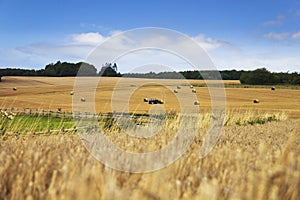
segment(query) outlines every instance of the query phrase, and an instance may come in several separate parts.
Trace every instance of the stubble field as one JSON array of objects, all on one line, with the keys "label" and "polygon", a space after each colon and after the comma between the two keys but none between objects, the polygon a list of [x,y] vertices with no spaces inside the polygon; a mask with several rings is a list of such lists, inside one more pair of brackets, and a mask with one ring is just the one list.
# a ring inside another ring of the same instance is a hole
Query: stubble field
[{"label": "stubble field", "polygon": [[[31,132],[19,134],[11,134],[5,133],[0,136],[0,199],[182,199],[300,199],[300,128],[299,124],[300,112],[300,90],[284,89],[278,89],[271,91],[269,87],[265,88],[240,88],[230,87],[225,89],[227,98],[227,122],[224,126],[217,144],[210,154],[203,159],[199,158],[203,137],[207,130],[206,124],[202,127],[186,153],[171,165],[155,172],[138,174],[113,170],[107,167],[92,157],[85,148],[78,135],[71,133],[67,134],[59,133],[51,135],[36,135]],[[182,83],[178,80],[155,80],[133,79],[103,78],[96,88],[96,112],[109,112],[119,109],[117,105],[125,105],[128,101],[130,106],[129,111],[137,113],[147,113],[152,106],[143,102],[143,98],[156,98],[164,100],[163,108],[169,112],[180,111],[180,102],[175,96],[183,93],[183,102],[187,109],[194,109],[191,90],[189,84],[195,85],[197,98],[200,103],[201,123],[208,124],[210,118],[204,114],[210,110],[210,99],[207,87],[196,87],[204,84],[202,81],[192,81],[186,84]],[[73,90],[74,78],[14,77],[5,77],[0,84],[0,102],[1,108],[35,108],[53,110],[72,110],[72,97],[69,92]],[[130,140],[128,135],[119,132],[116,128],[112,127],[106,133],[120,148],[129,149],[138,153],[161,148],[169,144],[173,137],[168,128],[164,129],[154,140]],[[173,91],[177,85],[183,86],[176,95]],[[171,121],[169,126],[174,128],[178,127],[178,122]],[[111,101],[112,92],[118,92],[116,100]],[[254,104],[252,99],[260,99],[260,104]],[[94,100],[88,98],[83,103],[87,104]],[[267,115],[272,117],[261,123]],[[128,95],[128,90],[133,90],[132,95]],[[16,92],[11,88],[17,87]],[[230,82],[231,85],[239,82]]]},{"label": "stubble field", "polygon": [[[95,99],[86,99],[85,105],[92,101],[96,101],[96,112],[100,112],[105,113],[115,111],[123,111],[123,107],[129,101],[129,111],[139,113],[147,113],[152,106],[143,102],[143,98],[155,98],[165,100],[164,109],[168,112],[174,111],[181,112],[180,106],[185,106],[189,109],[194,109],[193,101],[196,97],[200,103],[200,111],[206,112],[211,107],[209,91],[206,87],[197,87],[197,85],[203,85],[204,81],[198,80],[167,80],[145,79],[119,78],[108,78],[102,77],[99,83],[95,89]],[[0,85],[0,106],[3,108],[33,108],[53,110],[60,108],[67,111],[72,111],[72,97],[70,92],[77,89],[73,87],[75,79],[71,77],[61,78],[31,77],[5,77]],[[275,112],[284,111],[291,118],[300,118],[300,90],[290,89],[278,89],[272,92],[270,87],[262,88],[238,88],[230,87],[225,89],[226,95],[227,110],[239,110],[241,111],[254,110],[269,112]],[[189,84],[193,84],[197,92],[195,97],[189,88]],[[239,81],[224,81],[224,84],[230,85],[239,84]],[[172,91],[179,85],[183,85],[182,89],[178,89],[178,94],[176,94]],[[259,99],[261,103],[257,104],[252,103],[254,99]],[[183,96],[181,101],[176,98],[179,94]],[[185,88],[185,95],[180,93]],[[17,90],[13,91],[14,86]],[[92,88],[85,88],[88,90]]]}]

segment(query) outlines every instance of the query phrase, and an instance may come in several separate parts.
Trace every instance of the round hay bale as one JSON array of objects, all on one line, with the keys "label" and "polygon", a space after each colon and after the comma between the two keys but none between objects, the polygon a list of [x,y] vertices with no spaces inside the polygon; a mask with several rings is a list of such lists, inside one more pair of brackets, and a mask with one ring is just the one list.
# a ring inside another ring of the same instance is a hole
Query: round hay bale
[{"label": "round hay bale", "polygon": [[177,89],[181,89],[181,86],[177,86]]},{"label": "round hay bale", "polygon": [[11,120],[14,118],[13,115],[11,115],[7,116],[8,119]]},{"label": "round hay bale", "polygon": [[81,99],[81,102],[85,102],[86,100],[83,96]]},{"label": "round hay bale", "polygon": [[254,98],[253,103],[260,103],[260,100],[259,99],[255,99]]},{"label": "round hay bale", "polygon": [[194,89],[191,90],[193,91],[191,92],[196,93],[196,90]]},{"label": "round hay bale", "polygon": [[161,98],[161,100],[158,100],[159,105],[160,104],[164,104],[164,102]]},{"label": "round hay bale", "polygon": [[195,105],[200,105],[200,102],[199,101],[195,101],[194,104]]},{"label": "round hay bale", "polygon": [[276,89],[273,85],[273,87],[271,87],[271,90],[274,91]]},{"label": "round hay bale", "polygon": [[177,91],[175,88],[174,93],[178,93],[178,89]]},{"label": "round hay bale", "polygon": [[71,90],[70,95],[74,95],[74,91],[72,91]]},{"label": "round hay bale", "polygon": [[148,102],[148,98],[144,98],[144,102]]},{"label": "round hay bale", "polygon": [[13,87],[13,90],[16,91],[18,89],[15,87]]},{"label": "round hay bale", "polygon": [[193,85],[190,85],[191,90],[193,87]]}]

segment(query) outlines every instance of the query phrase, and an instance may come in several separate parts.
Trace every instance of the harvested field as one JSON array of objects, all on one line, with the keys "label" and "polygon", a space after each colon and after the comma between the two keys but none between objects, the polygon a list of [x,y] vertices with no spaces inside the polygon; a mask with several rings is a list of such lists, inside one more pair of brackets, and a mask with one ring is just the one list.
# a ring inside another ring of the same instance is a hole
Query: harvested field
[{"label": "harvested field", "polygon": [[[137,113],[147,113],[152,106],[143,101],[144,98],[154,98],[164,100],[163,109],[169,112],[174,111],[180,112],[180,104],[176,95],[173,91],[174,89],[178,90],[178,95],[182,95],[184,104],[189,109],[194,109],[194,100],[195,96],[200,103],[200,110],[204,112],[210,109],[210,97],[208,87],[202,87],[205,81],[197,80],[169,80],[145,79],[123,78],[108,78],[102,77],[96,89],[96,94],[95,98],[96,104],[96,111],[104,113],[115,111],[124,111],[124,106],[129,101],[129,111]],[[3,82],[0,83],[0,107],[5,108],[9,108],[13,107],[18,108],[34,108],[56,110],[59,108],[66,111],[72,111],[72,98],[77,95],[70,95],[70,92],[74,90],[74,77],[68,77],[61,78],[53,77],[3,77]],[[270,88],[233,88],[229,87],[225,89],[227,100],[227,109],[268,111],[273,112],[284,111],[292,118],[300,118],[300,90],[290,89],[281,89],[279,88],[275,91],[271,91]],[[190,84],[194,85],[197,93],[193,94],[190,91]],[[224,84],[239,84],[239,81],[224,81]],[[260,104],[253,104],[253,99],[260,99]],[[86,99],[86,104],[94,99]],[[17,87],[19,90],[14,91],[12,87]],[[187,94],[181,92],[185,89]],[[182,89],[177,89],[180,84]],[[113,93],[115,96],[112,102]]]}]

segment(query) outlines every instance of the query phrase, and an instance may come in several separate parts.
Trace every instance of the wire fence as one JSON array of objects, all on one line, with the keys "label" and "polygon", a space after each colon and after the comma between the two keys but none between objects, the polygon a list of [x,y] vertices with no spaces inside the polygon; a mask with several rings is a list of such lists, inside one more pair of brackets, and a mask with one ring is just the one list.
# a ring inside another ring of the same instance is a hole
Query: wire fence
[{"label": "wire fence", "polygon": [[[125,117],[134,118],[149,117],[151,118],[149,114],[145,113],[144,114],[136,113],[113,112],[107,113],[100,113],[80,112],[62,111],[61,109],[55,110],[57,111],[51,110],[40,109],[34,108],[0,108],[0,113],[6,112],[9,116],[9,114],[18,115],[23,115],[40,116],[44,116],[60,118],[89,118],[110,117]],[[165,114],[156,114],[159,115],[166,115],[171,116],[177,114],[175,113],[167,113]]]},{"label": "wire fence", "polygon": [[109,116],[113,115],[109,113],[98,113],[80,112],[62,111],[61,109],[55,110],[57,111],[41,109],[33,108],[0,108],[1,113],[2,112],[6,112],[8,116],[9,114],[18,115],[23,115],[40,116],[44,116],[60,118],[71,118],[76,117],[87,118],[94,117],[94,118],[102,116]]}]

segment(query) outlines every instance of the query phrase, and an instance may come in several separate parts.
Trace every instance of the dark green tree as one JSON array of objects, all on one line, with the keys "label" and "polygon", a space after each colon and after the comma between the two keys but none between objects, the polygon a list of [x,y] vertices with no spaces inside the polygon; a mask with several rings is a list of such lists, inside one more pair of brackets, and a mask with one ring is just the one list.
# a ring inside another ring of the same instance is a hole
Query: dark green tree
[{"label": "dark green tree", "polygon": [[80,62],[75,64],[74,63],[62,62],[58,61],[57,63],[53,64],[54,63],[48,64],[45,68],[45,72],[43,73],[47,76],[60,76],[58,77],[67,76],[76,76],[77,74],[81,76],[93,76],[97,75],[97,70],[94,66],[84,62]]},{"label": "dark green tree", "polygon": [[112,64],[113,63],[105,63],[102,67],[100,71],[99,70],[99,74],[100,76],[113,77],[117,77],[121,76],[121,74],[117,72],[117,67],[116,63]]},{"label": "dark green tree", "polygon": [[75,69],[79,68],[78,69],[78,75],[81,76],[95,76],[97,75],[97,71],[96,67],[90,64],[84,62],[80,62],[76,64]]},{"label": "dark green tree", "polygon": [[241,75],[240,79],[241,83],[245,84],[262,85],[274,84],[276,83],[274,75],[271,73],[265,68],[260,68],[253,71],[243,72]]}]

